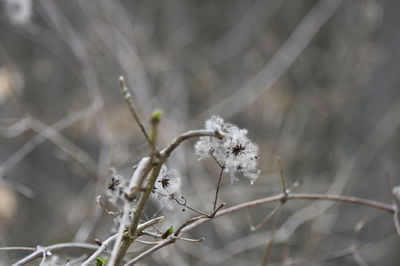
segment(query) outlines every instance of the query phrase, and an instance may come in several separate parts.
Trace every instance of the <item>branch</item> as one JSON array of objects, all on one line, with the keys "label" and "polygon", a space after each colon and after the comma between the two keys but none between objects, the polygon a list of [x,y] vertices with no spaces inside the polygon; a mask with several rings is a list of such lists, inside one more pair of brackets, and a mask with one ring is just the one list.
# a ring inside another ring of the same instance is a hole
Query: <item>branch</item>
[{"label": "branch", "polygon": [[277,162],[279,166],[280,179],[281,179],[283,193],[285,196],[285,197],[282,201],[282,203],[285,203],[286,200],[288,195],[289,191],[287,188],[286,182],[284,176],[283,170],[283,166],[282,161],[280,157],[278,157],[277,160]]},{"label": "branch", "polygon": [[221,183],[223,172],[225,168],[226,167],[222,166],[221,169],[219,176],[216,190],[213,204],[213,210],[216,210],[217,203],[219,191]]},{"label": "branch", "polygon": [[120,220],[120,224],[118,229],[117,236],[111,254],[108,264],[111,266],[118,265],[116,263],[118,259],[119,248],[121,243],[123,243],[124,239],[125,237],[126,239],[126,235],[125,233],[126,227],[129,221],[129,214],[130,210],[129,201],[125,199],[124,206],[123,214]]},{"label": "branch", "polygon": [[0,251],[36,251],[36,248],[30,247],[0,247]]},{"label": "branch", "polygon": [[400,236],[400,228],[399,217],[399,213],[398,206],[396,205],[393,206],[394,210],[393,216],[394,224],[395,228],[398,235]]},{"label": "branch", "polygon": [[83,266],[87,266],[93,261],[106,249],[108,244],[114,240],[117,236],[119,234],[116,234],[103,241],[100,247],[86,260],[80,265]]},{"label": "branch", "polygon": [[193,130],[182,134],[173,140],[165,149],[161,151],[161,156],[165,158],[169,157],[173,150],[177,147],[184,141],[191,138],[206,136],[215,137],[219,139],[221,139],[225,136],[218,131],[207,130],[201,129],[203,130]]},{"label": "branch", "polygon": [[127,232],[126,237],[123,237],[121,244],[119,247],[118,252],[116,256],[115,265],[120,265],[122,260],[131,244],[138,235],[138,227],[140,219],[144,211],[145,206],[159,174],[163,162],[161,161],[153,168],[145,190],[141,195],[137,204],[135,212],[130,225]]},{"label": "branch", "polygon": [[276,205],[274,209],[260,222],[256,225],[253,225],[252,220],[251,222],[251,217],[249,213],[247,213],[248,215],[249,220],[250,224],[250,230],[253,231],[257,230],[271,219],[281,208],[281,207],[285,204],[281,202],[277,205]]},{"label": "branch", "polygon": [[136,263],[142,259],[150,255],[159,249],[160,249],[175,242],[176,241],[176,237],[174,235],[170,235],[166,240],[162,241],[158,244],[147,250],[143,252],[139,255],[122,266],[128,266],[132,265]]},{"label": "branch", "polygon": [[124,79],[121,75],[119,78],[122,94],[136,122],[139,126],[143,134],[148,142],[149,142],[149,136],[140,119],[137,112],[133,102],[132,97],[126,86]]},{"label": "branch", "polygon": [[289,193],[286,195],[283,193],[268,197],[239,204],[215,213],[212,217],[201,216],[192,218],[186,222],[180,227],[175,234],[144,252],[128,262],[123,266],[133,265],[133,264],[150,255],[159,249],[175,242],[177,232],[181,235],[208,221],[214,217],[217,218],[240,210],[246,208],[263,204],[282,201],[286,198],[287,201],[292,200],[304,199],[305,200],[326,200],[350,203],[362,205],[382,210],[391,213],[395,213],[395,207],[389,204],[377,201],[354,197],[339,195],[322,194],[300,193]]},{"label": "branch", "polygon": [[27,256],[13,264],[11,265],[14,266],[20,266],[25,264],[33,260],[42,256],[43,254],[43,249],[46,251],[52,251],[60,249],[71,248],[89,249],[96,250],[98,249],[98,246],[93,244],[81,243],[59,243],[61,244],[56,244],[45,247],[43,247],[39,249],[35,249],[36,251]]}]

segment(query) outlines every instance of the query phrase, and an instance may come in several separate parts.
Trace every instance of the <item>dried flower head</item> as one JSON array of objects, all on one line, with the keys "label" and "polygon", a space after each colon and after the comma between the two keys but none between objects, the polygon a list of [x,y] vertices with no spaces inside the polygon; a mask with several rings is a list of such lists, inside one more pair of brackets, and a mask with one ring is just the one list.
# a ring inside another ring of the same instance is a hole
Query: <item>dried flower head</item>
[{"label": "dried flower head", "polygon": [[118,207],[124,202],[124,198],[123,200],[125,190],[127,190],[128,182],[127,183],[123,176],[119,174],[115,168],[110,168],[111,174],[111,178],[108,184],[107,185],[106,195],[108,196],[108,201],[115,206]]},{"label": "dried flower head", "polygon": [[257,167],[258,151],[258,147],[247,138],[247,130],[243,129],[240,129],[234,125],[229,123],[225,123],[223,119],[218,116],[212,116],[205,124],[206,129],[211,130],[216,130],[224,134],[224,138],[220,140],[212,137],[201,137],[195,145],[196,155],[201,159],[212,157],[230,174],[232,181],[237,179],[236,174],[240,173],[249,178],[252,184],[256,180],[259,174],[259,171]]},{"label": "dried flower head", "polygon": [[165,207],[172,210],[175,205],[176,201],[174,199],[179,192],[181,187],[181,178],[177,170],[173,169],[169,170],[164,164],[161,169],[158,177],[153,189],[152,193],[152,197],[158,202],[161,207]]}]

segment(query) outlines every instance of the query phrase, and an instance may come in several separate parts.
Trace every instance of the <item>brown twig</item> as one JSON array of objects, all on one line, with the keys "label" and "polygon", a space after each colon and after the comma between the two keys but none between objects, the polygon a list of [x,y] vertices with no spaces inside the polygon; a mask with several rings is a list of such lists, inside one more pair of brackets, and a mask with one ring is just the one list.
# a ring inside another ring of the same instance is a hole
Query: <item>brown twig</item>
[{"label": "brown twig", "polygon": [[214,201],[213,204],[213,210],[215,210],[217,205],[218,196],[221,182],[222,178],[223,172],[225,168],[224,166],[221,166],[221,170],[219,176],[216,190],[215,195]]},{"label": "brown twig", "polygon": [[43,250],[48,251],[53,251],[61,249],[72,248],[86,249],[97,250],[99,247],[97,245],[84,243],[58,243],[60,244],[56,244],[45,247],[43,247],[40,249],[35,249],[35,251],[29,255],[20,260],[13,264],[11,265],[14,266],[20,266],[25,264],[33,260],[42,256],[43,254]]},{"label": "brown twig", "polygon": [[119,216],[118,215],[118,214],[114,212],[107,209],[107,208],[102,201],[102,197],[100,194],[96,199],[97,203],[101,206],[102,209],[106,214],[111,215],[115,217]]},{"label": "brown twig", "polygon": [[82,266],[86,266],[90,265],[90,263],[96,259],[96,257],[100,256],[103,251],[107,248],[108,244],[115,240],[117,238],[117,234],[115,234],[104,241],[102,242],[100,247],[87,259],[80,265]]},{"label": "brown twig", "polygon": [[211,215],[207,216],[203,216],[195,217],[190,219],[184,223],[175,231],[173,235],[171,235],[166,239],[155,246],[145,251],[136,257],[125,264],[123,265],[126,266],[132,265],[144,258],[150,255],[159,249],[173,243],[178,239],[180,239],[179,236],[184,233],[183,230],[188,226],[194,223],[203,218],[207,218],[208,220],[214,218],[216,215],[225,204],[223,202]]},{"label": "brown twig", "polygon": [[37,248],[29,247],[0,247],[0,251],[35,251],[36,249]]},{"label": "brown twig", "polygon": [[183,201],[184,202],[180,202],[179,199],[176,198],[175,195],[171,194],[172,195],[165,195],[168,196],[173,200],[175,200],[175,202],[179,205],[184,207],[192,211],[201,215],[209,216],[205,212],[198,210],[192,207],[187,204],[187,200],[184,197],[184,196],[181,197]]},{"label": "brown twig", "polygon": [[192,130],[182,134],[174,139],[167,147],[160,152],[163,157],[169,157],[169,156],[175,148],[179,146],[182,142],[191,138],[206,136],[215,137],[221,139],[224,137],[220,132],[211,130],[207,130],[201,129],[203,130]]},{"label": "brown twig", "polygon": [[132,97],[127,87],[126,86],[124,78],[121,75],[119,78],[120,86],[124,99],[126,102],[136,122],[139,126],[143,134],[148,142],[149,142],[149,136],[144,126],[143,125],[137,112],[135,106],[133,102]]},{"label": "brown twig", "polygon": [[282,185],[282,188],[283,194],[286,196],[282,201],[283,204],[286,200],[287,196],[289,192],[288,188],[287,190],[286,182],[284,176],[283,169],[283,165],[282,161],[280,157],[279,158],[278,156],[277,161],[279,168],[280,177]]},{"label": "brown twig", "polygon": [[[395,211],[393,206],[389,204],[377,201],[354,197],[340,195],[322,194],[300,193],[288,193],[287,200],[326,200],[350,203],[362,205],[382,210],[393,214]],[[285,196],[282,192],[280,194],[268,197],[239,204],[217,212],[211,217],[207,217],[201,216],[190,219],[179,228],[179,235],[183,234],[208,221],[212,218],[216,218],[250,207],[273,202],[281,201]],[[131,265],[150,255],[159,249],[176,241],[175,234],[158,244],[147,250],[124,265],[125,266]]]},{"label": "brown twig", "polygon": [[283,205],[282,201],[275,206],[275,207],[265,218],[256,225],[253,225],[250,214],[248,213],[247,217],[249,218],[250,226],[251,231],[253,231],[257,230],[266,223],[280,210]]}]

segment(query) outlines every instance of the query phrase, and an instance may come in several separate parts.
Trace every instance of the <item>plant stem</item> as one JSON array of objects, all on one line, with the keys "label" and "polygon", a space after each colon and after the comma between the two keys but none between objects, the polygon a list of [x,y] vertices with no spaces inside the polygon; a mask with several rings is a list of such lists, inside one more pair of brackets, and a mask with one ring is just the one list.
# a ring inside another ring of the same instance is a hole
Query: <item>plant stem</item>
[{"label": "plant stem", "polygon": [[149,142],[149,136],[142,122],[141,121],[139,116],[136,110],[135,106],[133,102],[132,97],[127,87],[126,86],[124,78],[122,76],[119,78],[122,94],[136,122],[139,126],[143,134],[148,142]]},{"label": "plant stem", "polygon": [[220,172],[218,181],[216,190],[215,197],[213,205],[213,210],[217,209],[216,208],[218,197],[220,186],[221,182],[224,169],[224,166],[221,166],[221,170]]},{"label": "plant stem", "polygon": [[159,174],[163,161],[160,161],[152,170],[150,177],[145,190],[141,195],[138,202],[136,209],[127,233],[125,233],[118,251],[116,260],[114,265],[120,265],[129,247],[138,235],[137,228],[143,213],[146,204],[152,190]]}]

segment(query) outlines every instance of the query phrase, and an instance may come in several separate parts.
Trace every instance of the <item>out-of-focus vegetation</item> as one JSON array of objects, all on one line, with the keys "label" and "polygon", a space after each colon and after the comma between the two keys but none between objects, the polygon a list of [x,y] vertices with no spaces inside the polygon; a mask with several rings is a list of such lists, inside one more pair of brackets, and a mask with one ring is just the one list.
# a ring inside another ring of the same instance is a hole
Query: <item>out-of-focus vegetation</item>
[{"label": "out-of-focus vegetation", "polygon": [[[161,147],[180,132],[195,128],[203,128],[205,119],[215,114],[248,130],[251,138],[259,147],[260,177],[252,187],[245,178],[231,185],[228,177],[224,177],[219,198],[230,205],[279,193],[281,189],[276,159],[279,155],[283,161],[285,178],[293,191],[351,195],[391,203],[391,198],[385,174],[389,172],[393,185],[399,185],[400,66],[398,1],[356,0],[351,1],[329,0],[187,1],[183,0],[161,1],[100,1],[2,0],[0,13],[0,246],[43,246],[59,242],[93,242],[94,238],[103,239],[109,235],[112,218],[104,214],[95,199],[104,192],[111,177],[111,167],[128,178],[139,159],[148,153],[147,146],[119,91],[118,76],[124,75],[140,115],[147,122],[152,110],[159,108],[164,112],[159,134]],[[250,231],[245,211],[222,217],[191,232],[190,236],[207,238],[201,243],[177,242],[143,261],[143,265],[260,265],[271,232],[275,238],[268,261],[277,265],[294,262],[300,265],[362,265],[361,258],[370,265],[399,265],[399,237],[393,234],[354,255],[325,260],[337,251],[368,242],[393,228],[393,218],[388,214],[368,207],[328,202],[295,201],[287,203],[275,218],[255,232]],[[192,142],[186,144],[168,161],[185,176],[182,192],[194,207],[205,210],[210,209],[219,172],[213,160],[197,161]],[[161,226],[164,231],[194,214],[177,210],[164,210],[168,222]],[[273,209],[273,204],[248,210],[252,219],[258,222]],[[24,256],[26,252],[0,252],[0,262],[6,265]],[[78,258],[83,252],[70,251],[60,254]],[[146,209],[149,217],[159,208],[154,204]],[[354,226],[365,221],[363,228],[356,234]],[[133,249],[136,253],[148,246],[140,245]]]}]

